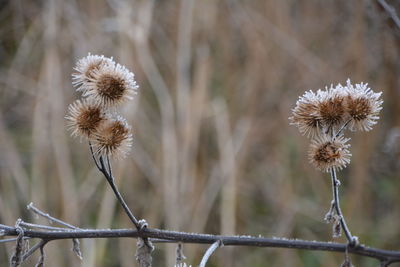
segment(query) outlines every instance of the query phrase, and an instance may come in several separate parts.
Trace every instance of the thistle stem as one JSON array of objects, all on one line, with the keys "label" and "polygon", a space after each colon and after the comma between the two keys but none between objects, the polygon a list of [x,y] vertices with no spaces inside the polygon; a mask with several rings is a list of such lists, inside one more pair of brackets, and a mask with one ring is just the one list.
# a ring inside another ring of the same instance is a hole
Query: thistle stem
[{"label": "thistle stem", "polygon": [[336,134],[333,139],[336,140],[334,139],[338,138],[343,131],[351,121],[353,119],[349,119],[338,131]]},{"label": "thistle stem", "polygon": [[105,163],[102,156],[101,155],[99,159],[100,163],[100,167],[102,167],[99,169],[103,174],[111,187],[117,199],[125,211],[129,218],[135,226],[136,227],[138,231],[141,230],[141,226],[139,222],[133,214],[129,208],[126,203],[116,186],[114,177],[112,175],[106,168]]},{"label": "thistle stem", "polygon": [[350,231],[347,225],[343,215],[340,207],[339,196],[338,188],[340,184],[339,180],[337,179],[336,170],[333,168],[331,168],[330,171],[332,182],[333,203],[336,212],[339,217],[340,222],[341,226],[345,233],[347,239],[350,246],[356,246],[358,242],[357,237],[353,236]]}]

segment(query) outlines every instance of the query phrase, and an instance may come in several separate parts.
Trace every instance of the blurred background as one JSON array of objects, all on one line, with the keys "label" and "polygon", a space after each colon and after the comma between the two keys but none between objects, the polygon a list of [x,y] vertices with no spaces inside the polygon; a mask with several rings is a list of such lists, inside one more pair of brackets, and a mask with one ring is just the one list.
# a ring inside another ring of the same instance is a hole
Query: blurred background
[{"label": "blurred background", "polygon": [[[363,244],[388,249],[400,250],[400,160],[400,32],[378,2],[371,0],[250,1],[234,0],[109,1],[89,0],[3,1],[0,7],[0,223],[14,225],[17,219],[39,223],[48,223],[30,214],[25,208],[31,201],[39,208],[76,226],[88,228],[130,228],[131,224],[93,163],[86,142],[70,138],[64,118],[68,105],[81,96],[71,86],[71,73],[75,62],[89,53],[112,57],[135,73],[140,88],[138,96],[123,107],[123,113],[133,128],[134,146],[128,158],[113,163],[119,187],[137,218],[145,218],[151,227],[192,232],[259,235],[331,241],[331,226],[322,221],[331,204],[330,176],[314,169],[308,162],[307,153],[309,142],[288,120],[297,98],[306,91],[344,82],[349,78],[355,83],[366,82],[376,91],[383,91],[384,105],[380,121],[371,132],[346,133],[351,139],[352,164],[338,175],[342,182],[340,189],[342,207],[350,228]],[[239,247],[223,247],[210,258],[209,266],[339,266],[344,258],[343,254],[282,249]],[[71,251],[72,241],[53,241],[45,247],[47,266],[135,266],[136,241],[131,239],[81,240],[83,260],[79,260]],[[176,244],[156,244],[153,266],[174,266]],[[184,244],[185,262],[196,267],[208,246]],[[15,244],[9,243],[0,245],[0,262],[6,266]],[[377,266],[378,262],[372,259],[350,256],[356,266]],[[400,14],[400,2],[387,0]],[[36,253],[25,266],[33,266],[38,259]],[[343,237],[335,241],[345,242]]]}]

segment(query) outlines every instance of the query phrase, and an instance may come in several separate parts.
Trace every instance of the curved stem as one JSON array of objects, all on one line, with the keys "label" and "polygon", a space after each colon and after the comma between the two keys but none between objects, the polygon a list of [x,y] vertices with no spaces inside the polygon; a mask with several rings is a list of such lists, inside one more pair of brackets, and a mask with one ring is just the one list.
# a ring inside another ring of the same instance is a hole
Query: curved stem
[{"label": "curved stem", "polygon": [[139,222],[133,214],[126,203],[116,186],[114,177],[113,177],[111,173],[107,171],[105,164],[105,163],[102,156],[101,155],[99,159],[100,163],[100,167],[102,168],[98,169],[103,173],[112,189],[117,199],[125,211],[129,218],[138,230],[140,230],[141,226]]},{"label": "curved stem", "polygon": [[336,174],[336,170],[332,167],[330,172],[332,180],[332,181],[333,205],[337,214],[339,217],[340,222],[341,226],[344,231],[349,244],[349,245],[354,246],[355,246],[357,242],[357,238],[353,236],[352,235],[347,225],[341,210],[340,206],[338,188],[340,184],[339,180],[337,178]]},{"label": "curved stem", "polygon": [[214,242],[207,250],[203,257],[199,266],[200,267],[205,267],[207,262],[209,258],[214,252],[217,248],[221,246],[221,241],[219,240],[215,242]]}]

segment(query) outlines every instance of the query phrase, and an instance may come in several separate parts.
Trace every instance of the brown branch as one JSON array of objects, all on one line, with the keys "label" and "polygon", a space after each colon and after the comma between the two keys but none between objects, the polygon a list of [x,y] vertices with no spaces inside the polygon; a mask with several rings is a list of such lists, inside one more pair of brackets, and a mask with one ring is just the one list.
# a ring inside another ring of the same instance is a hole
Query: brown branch
[{"label": "brown branch", "polygon": [[[212,244],[219,241],[225,246],[242,246],[265,247],[300,249],[316,251],[343,252],[347,249],[348,253],[374,258],[388,265],[394,262],[400,262],[400,251],[385,250],[361,245],[354,247],[349,247],[348,244],[293,239],[279,238],[269,238],[246,236],[225,236],[179,232],[150,228],[145,228],[140,231],[129,229],[107,229],[103,230],[89,229],[85,229],[62,231],[52,231],[24,230],[24,237],[39,238],[46,240],[53,240],[83,238],[122,238],[126,237],[135,238],[151,238],[167,240],[178,243]],[[17,228],[0,224],[0,229],[4,229],[4,236],[18,236]]]}]

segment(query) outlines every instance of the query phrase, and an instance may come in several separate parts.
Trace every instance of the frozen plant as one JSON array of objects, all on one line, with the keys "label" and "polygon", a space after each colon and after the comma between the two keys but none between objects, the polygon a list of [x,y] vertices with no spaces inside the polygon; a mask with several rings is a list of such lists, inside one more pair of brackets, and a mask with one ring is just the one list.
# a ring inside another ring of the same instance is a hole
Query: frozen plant
[{"label": "frozen plant", "polygon": [[353,247],[358,245],[358,241],[357,237],[352,235],[346,224],[345,220],[340,208],[339,202],[338,187],[340,183],[337,177],[337,172],[346,167],[350,162],[351,154],[349,150],[350,146],[349,142],[350,138],[345,138],[344,135],[345,130],[358,131],[369,131],[377,123],[379,113],[382,108],[381,92],[376,93],[369,88],[367,84],[362,83],[353,85],[349,79],[344,87],[340,84],[334,87],[333,85],[317,92],[309,91],[305,92],[303,96],[300,96],[290,118],[291,124],[297,126],[301,133],[311,139],[309,151],[309,159],[311,164],[319,170],[331,173],[333,198],[331,204],[331,208],[324,218],[328,222],[333,223],[333,237],[339,237],[342,229],[344,231],[349,245]]}]

